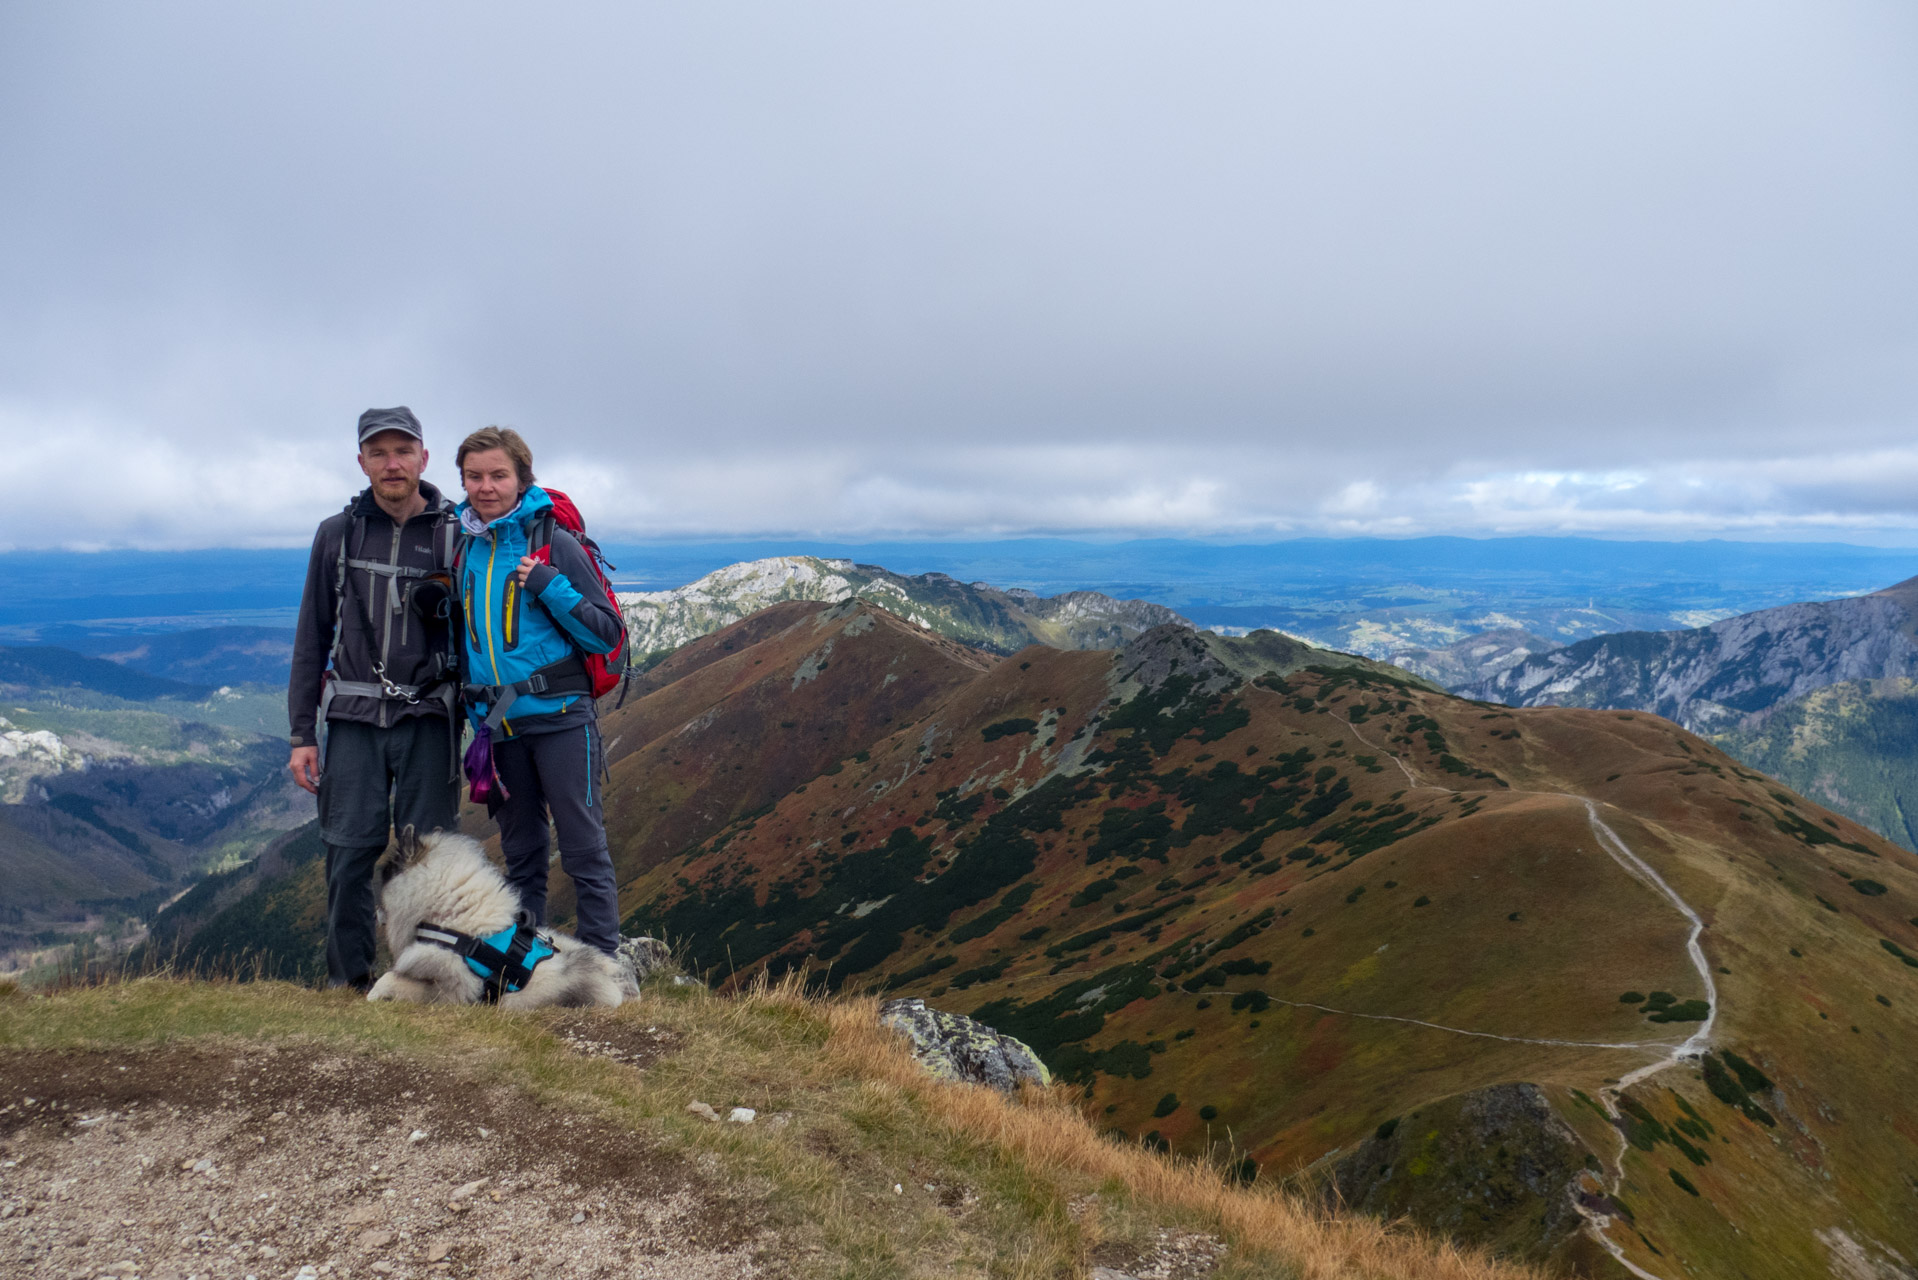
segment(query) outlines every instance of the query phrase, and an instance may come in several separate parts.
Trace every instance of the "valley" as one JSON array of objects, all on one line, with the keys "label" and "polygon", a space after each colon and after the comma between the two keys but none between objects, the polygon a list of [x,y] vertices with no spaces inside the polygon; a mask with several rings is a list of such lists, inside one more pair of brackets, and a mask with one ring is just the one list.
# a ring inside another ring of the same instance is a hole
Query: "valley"
[{"label": "valley", "polygon": [[256,686],[205,688],[151,676],[58,648],[0,649],[0,878],[8,888],[0,907],[0,974],[33,974],[111,958],[141,943],[153,913],[211,870],[254,858],[265,840],[308,819],[301,795],[284,776],[283,696]]}]

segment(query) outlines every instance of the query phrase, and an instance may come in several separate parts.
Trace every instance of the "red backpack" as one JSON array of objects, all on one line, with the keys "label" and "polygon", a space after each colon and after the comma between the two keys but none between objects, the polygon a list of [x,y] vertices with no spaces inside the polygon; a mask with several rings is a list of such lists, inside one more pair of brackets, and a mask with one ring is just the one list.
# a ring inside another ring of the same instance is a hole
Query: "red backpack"
[{"label": "red backpack", "polygon": [[622,618],[620,638],[611,652],[605,654],[581,653],[596,699],[618,686],[626,672],[629,656],[628,634],[608,575],[615,568],[606,561],[597,543],[586,534],[582,517],[573,501],[563,492],[544,488],[552,506],[528,531],[532,557],[550,565],[552,525],[556,524],[572,534],[586,552],[600,586],[609,604]]}]

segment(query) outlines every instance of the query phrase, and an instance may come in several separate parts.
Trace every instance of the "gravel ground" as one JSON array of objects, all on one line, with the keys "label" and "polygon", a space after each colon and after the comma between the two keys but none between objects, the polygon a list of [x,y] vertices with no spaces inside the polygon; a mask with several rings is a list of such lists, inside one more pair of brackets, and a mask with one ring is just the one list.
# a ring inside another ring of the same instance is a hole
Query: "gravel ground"
[{"label": "gravel ground", "polygon": [[[715,1280],[772,1275],[773,1235],[758,1226],[754,1195],[632,1134],[596,1125],[407,1061],[278,1048],[197,1046],[128,1053],[0,1053],[0,1276],[276,1280],[330,1276],[386,1277],[605,1276]],[[639,1066],[670,1046],[638,1029],[609,1025],[560,1029],[581,1050]]]}]

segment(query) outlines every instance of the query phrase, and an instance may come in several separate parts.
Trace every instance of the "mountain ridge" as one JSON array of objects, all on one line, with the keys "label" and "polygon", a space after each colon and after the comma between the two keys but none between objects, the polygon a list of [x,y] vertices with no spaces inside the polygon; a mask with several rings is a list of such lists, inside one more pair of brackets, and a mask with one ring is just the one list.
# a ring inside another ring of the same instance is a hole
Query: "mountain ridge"
[{"label": "mountain ridge", "polygon": [[1684,632],[1614,632],[1526,658],[1503,671],[1460,689],[1466,696],[1513,705],[1570,705],[1630,707],[1655,712],[1698,732],[1756,726],[1776,705],[1837,682],[1918,676],[1918,577],[1866,595],[1788,605],[1740,615]]},{"label": "mountain ridge", "polygon": [[983,582],[965,583],[937,571],[908,577],[877,566],[810,556],[782,556],[726,566],[680,588],[659,592],[620,592],[617,597],[628,625],[636,661],[647,666],[693,640],[739,621],[772,604],[798,600],[831,603],[862,598],[952,640],[1003,655],[1036,643],[1062,648],[1110,648],[1151,627],[1171,622],[1192,625],[1167,608],[1140,600],[1119,601],[1096,592],[1072,591],[1049,597],[1019,588],[1001,590]]}]

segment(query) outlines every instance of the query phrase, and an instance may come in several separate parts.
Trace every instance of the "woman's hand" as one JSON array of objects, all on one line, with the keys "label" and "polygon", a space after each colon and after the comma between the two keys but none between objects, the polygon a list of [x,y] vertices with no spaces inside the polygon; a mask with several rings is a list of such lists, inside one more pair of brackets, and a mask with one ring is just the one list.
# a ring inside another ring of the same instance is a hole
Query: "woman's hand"
[{"label": "woman's hand", "polygon": [[523,590],[533,569],[540,562],[530,555],[522,557],[515,571],[516,576]]}]

